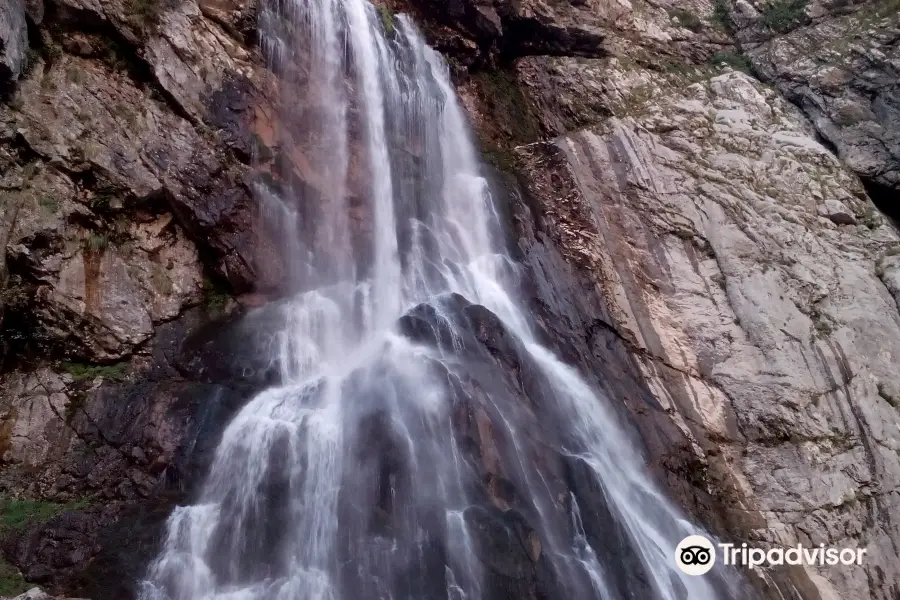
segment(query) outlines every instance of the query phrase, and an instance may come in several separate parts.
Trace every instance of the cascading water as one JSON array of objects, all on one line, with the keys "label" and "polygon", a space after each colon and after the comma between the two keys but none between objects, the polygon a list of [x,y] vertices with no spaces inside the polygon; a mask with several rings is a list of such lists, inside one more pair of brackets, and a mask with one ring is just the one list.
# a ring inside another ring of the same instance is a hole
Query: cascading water
[{"label": "cascading water", "polygon": [[[511,292],[517,269],[500,247],[500,224],[441,57],[423,43],[411,22],[401,15],[390,23],[366,0],[267,0],[260,14],[263,50],[281,79],[283,137],[287,146],[303,137],[314,150],[305,157],[314,189],[258,190],[261,198],[276,214],[293,261],[289,273],[296,292],[288,299],[262,310],[278,311],[280,325],[271,345],[281,381],[251,400],[227,427],[196,505],[176,508],[169,521],[165,545],[142,585],[143,600],[369,600],[503,600],[507,598],[714,598],[723,581],[683,575],[674,568],[672,553],[677,541],[694,530],[649,481],[640,459],[600,395],[537,341],[528,317]],[[525,577],[520,567],[500,564],[510,539],[518,536],[537,575]],[[590,486],[612,533],[604,541],[585,517]]]}]

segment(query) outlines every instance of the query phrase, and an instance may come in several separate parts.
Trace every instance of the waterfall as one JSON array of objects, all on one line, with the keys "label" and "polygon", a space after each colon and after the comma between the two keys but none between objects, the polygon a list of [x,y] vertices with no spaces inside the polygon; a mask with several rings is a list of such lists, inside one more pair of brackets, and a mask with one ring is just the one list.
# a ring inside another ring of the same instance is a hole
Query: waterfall
[{"label": "waterfall", "polygon": [[[285,148],[304,143],[308,184],[258,189],[259,198],[281,230],[290,259],[290,297],[259,310],[276,311],[279,325],[272,338],[271,359],[280,372],[280,382],[250,400],[227,426],[195,505],[176,507],[168,522],[165,543],[140,586],[143,600],[498,600],[526,597],[515,585],[537,590],[534,597],[585,599],[649,598],[702,600],[722,596],[724,577],[690,577],[675,569],[673,551],[681,538],[697,532],[651,482],[636,447],[617,422],[609,401],[538,341],[533,322],[513,292],[519,269],[503,249],[500,222],[442,58],[424,43],[410,19],[384,15],[365,0],[265,0],[260,13],[261,47],[281,85],[280,137]],[[526,553],[529,576],[511,557],[513,550]],[[484,349],[486,340],[507,350],[499,358]],[[494,359],[514,363],[503,370]]]}]

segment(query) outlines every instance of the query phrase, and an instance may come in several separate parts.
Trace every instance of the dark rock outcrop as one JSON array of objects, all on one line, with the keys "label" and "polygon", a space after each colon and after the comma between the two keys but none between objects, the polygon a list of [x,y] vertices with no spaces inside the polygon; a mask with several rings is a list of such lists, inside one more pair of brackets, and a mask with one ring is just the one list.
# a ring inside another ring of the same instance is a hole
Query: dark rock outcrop
[{"label": "dark rock outcrop", "polygon": [[[453,401],[455,441],[468,460],[474,483],[469,495],[476,503],[463,514],[484,574],[484,588],[490,598],[550,599],[591,590],[589,583],[554,559],[560,549],[550,531],[565,532],[566,541],[585,532],[593,546],[606,554],[606,565],[625,565],[612,579],[619,588],[609,591],[624,598],[650,594],[650,584],[637,557],[629,553],[630,537],[614,524],[618,521],[603,498],[604,492],[585,464],[558,449],[566,447],[564,414],[557,413],[553,390],[522,344],[491,311],[452,295],[433,307],[422,304],[401,320],[401,329],[421,343],[433,343],[462,363],[460,369],[452,369],[454,385],[448,390]],[[610,379],[610,386],[627,387],[628,365],[623,363],[603,369],[611,374],[618,368],[619,384]],[[562,342],[571,356],[577,337]],[[535,529],[541,523],[550,523],[547,532]],[[632,379],[633,391],[640,393],[640,384]],[[551,333],[542,332],[543,339],[554,339]],[[541,490],[530,485],[541,480]],[[449,344],[451,329],[456,334]]]},{"label": "dark rock outcrop", "polygon": [[232,414],[260,383],[234,373],[227,382],[207,383],[206,372],[223,372],[221,363],[243,365],[258,359],[254,349],[230,338],[244,339],[235,329],[221,325],[213,330],[220,349],[205,366],[195,354],[189,364],[198,372],[179,371],[187,348],[206,347],[210,329],[201,310],[158,328],[150,354],[119,371],[63,368],[59,373],[47,369],[5,376],[0,385],[0,423],[9,423],[10,430],[2,429],[0,493],[62,502],[76,500],[85,506],[18,531],[8,532],[2,548],[7,561],[19,568],[28,581],[40,583],[51,591],[76,590],[91,598],[131,598],[147,564],[157,550],[166,517],[174,502],[184,501],[204,478],[222,430]]},{"label": "dark rock outcrop", "polygon": [[484,55],[498,55],[507,61],[525,55],[604,56],[607,52],[604,43],[605,35],[596,16],[589,9],[581,10],[573,6],[555,7],[547,3],[533,2],[514,2],[507,0],[474,1],[470,0],[428,0],[425,9],[430,17],[465,34],[477,43]]}]

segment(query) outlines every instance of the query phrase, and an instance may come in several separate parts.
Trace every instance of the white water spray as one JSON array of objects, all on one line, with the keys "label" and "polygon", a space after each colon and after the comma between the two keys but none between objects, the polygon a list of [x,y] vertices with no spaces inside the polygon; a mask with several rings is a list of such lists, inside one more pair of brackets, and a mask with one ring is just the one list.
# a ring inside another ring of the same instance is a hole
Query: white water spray
[{"label": "white water spray", "polygon": [[[541,466],[522,425],[531,411],[488,389],[473,387],[498,439],[509,440],[502,460],[517,485],[516,499],[540,542],[531,546],[555,575],[557,592],[573,599],[620,598],[646,593],[665,600],[706,600],[718,596],[708,581],[677,572],[671,555],[680,538],[695,531],[655,488],[604,399],[570,368],[536,342],[527,314],[509,290],[515,267],[498,243],[500,223],[442,59],[423,42],[408,18],[398,17],[389,26],[366,0],[266,0],[260,18],[263,51],[284,78],[283,91],[301,98],[282,107],[286,145],[305,130],[317,150],[307,159],[317,179],[316,218],[307,239],[299,240],[299,206],[314,201],[298,192],[259,190],[261,199],[276,207],[294,263],[289,270],[296,293],[276,306],[283,325],[275,334],[271,352],[282,381],[250,401],[227,427],[196,505],[176,509],[169,521],[166,543],[142,584],[142,600],[512,600],[486,585],[485,558],[472,530],[475,481],[470,451],[462,447],[453,390],[471,384],[463,354],[471,336],[460,328],[456,294],[495,313],[545,387],[543,416],[565,430],[560,456],[587,464],[629,551],[646,577],[644,592],[624,592],[614,583],[621,566],[604,563],[581,522],[584,508],[574,493],[560,493],[554,475]],[[399,333],[398,318],[423,303],[434,311],[433,329],[448,332],[445,345],[417,345]],[[353,187],[353,170],[363,173],[367,185]],[[366,228],[347,215],[361,209]]]}]

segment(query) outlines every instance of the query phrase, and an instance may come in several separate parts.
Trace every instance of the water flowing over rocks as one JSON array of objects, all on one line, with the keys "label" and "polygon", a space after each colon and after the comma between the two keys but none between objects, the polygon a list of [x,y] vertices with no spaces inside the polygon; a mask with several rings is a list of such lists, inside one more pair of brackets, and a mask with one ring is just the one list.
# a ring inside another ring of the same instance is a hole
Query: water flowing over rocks
[{"label": "water flowing over rocks", "polygon": [[[606,1],[560,3],[395,0],[376,9],[387,40],[404,30],[397,13],[409,13],[450,63],[453,81],[493,173],[493,201],[518,265],[504,275],[535,321],[532,342],[504,325],[504,311],[471,293],[441,295],[392,317],[404,339],[425,348],[450,410],[446,431],[408,420],[399,428],[389,399],[406,385],[400,375],[371,394],[372,410],[346,423],[348,469],[332,506],[345,531],[334,544],[345,597],[370,598],[373,589],[419,598],[450,598],[476,581],[484,599],[571,597],[593,585],[580,570],[561,567],[560,547],[579,539],[577,560],[611,566],[606,580],[611,597],[657,597],[658,585],[593,464],[567,450],[582,440],[559,415],[537,340],[577,369],[625,434],[630,455],[692,519],[723,539],[766,546],[819,545],[867,548],[863,567],[774,568],[748,578],[755,588],[715,589],[721,597],[894,599],[900,592],[897,551],[900,546],[900,376],[900,242],[894,224],[898,184],[897,2]],[[315,99],[301,41],[291,65],[277,64],[258,30],[267,3],[233,0],[12,0],[0,7],[0,402],[0,497],[52,502],[59,512],[11,531],[0,523],[0,576],[11,571],[61,597],[132,598],[166,543],[166,519],[201,498],[227,425],[260,390],[284,383],[284,366],[269,359],[298,270],[289,257],[319,252],[322,208],[334,192],[327,155],[311,133],[335,114]],[[353,260],[372,270],[364,255],[380,228],[365,200],[379,174],[366,167],[365,110],[348,107],[347,223]],[[273,574],[289,537],[278,525],[289,517],[288,448],[273,443],[266,485],[267,525],[245,540]],[[448,519],[423,494],[439,484],[415,470],[416,456],[440,463],[457,456],[469,483],[444,495],[471,499]],[[386,140],[407,196],[428,167],[428,148],[410,131]],[[419,550],[386,555],[387,542],[412,539],[412,524],[422,524]],[[279,94],[290,96],[306,127],[287,128]],[[286,210],[271,201],[293,190],[308,200]],[[372,372],[360,369],[346,380],[347,389],[364,388]],[[673,584],[671,598],[700,597]],[[285,230],[296,235],[297,246],[284,250]],[[432,439],[412,453],[406,439]],[[540,473],[547,496],[529,487]],[[447,584],[445,566],[462,579]]]},{"label": "water flowing over rocks", "polygon": [[0,8],[0,84],[9,79],[15,80],[19,76],[26,61],[26,52],[28,45],[24,0],[12,0]]}]

